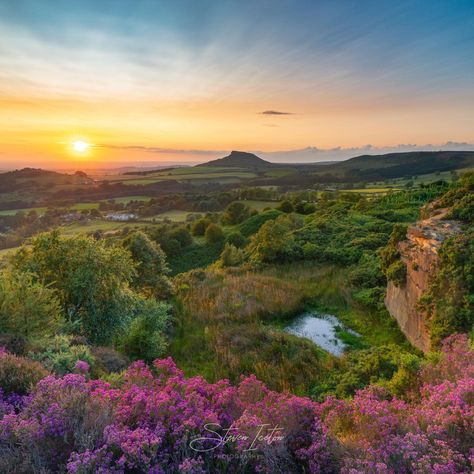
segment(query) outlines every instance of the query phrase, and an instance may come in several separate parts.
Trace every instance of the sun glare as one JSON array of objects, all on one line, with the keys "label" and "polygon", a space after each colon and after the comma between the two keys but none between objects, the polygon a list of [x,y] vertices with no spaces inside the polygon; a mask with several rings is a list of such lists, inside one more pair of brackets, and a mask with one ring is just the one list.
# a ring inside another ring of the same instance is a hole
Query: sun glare
[{"label": "sun glare", "polygon": [[73,150],[78,153],[84,153],[90,148],[90,144],[86,142],[81,140],[77,140],[72,143]]}]

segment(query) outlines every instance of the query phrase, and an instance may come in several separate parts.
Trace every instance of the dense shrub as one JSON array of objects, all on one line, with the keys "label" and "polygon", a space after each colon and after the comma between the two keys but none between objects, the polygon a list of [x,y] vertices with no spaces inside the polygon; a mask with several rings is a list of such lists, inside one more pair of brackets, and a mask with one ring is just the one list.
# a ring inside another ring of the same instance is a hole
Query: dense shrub
[{"label": "dense shrub", "polygon": [[42,363],[44,367],[58,375],[62,375],[75,372],[75,366],[78,361],[85,361],[90,365],[94,365],[94,359],[88,346],[81,344],[74,344],[73,337],[62,335],[54,337],[51,341],[42,341],[41,348],[29,354],[31,358]]},{"label": "dense shrub", "polygon": [[28,345],[28,341],[22,336],[14,334],[2,333],[4,334],[0,334],[0,347],[6,348],[5,350],[13,354],[22,356],[26,354],[27,349]]},{"label": "dense shrub", "polygon": [[290,213],[295,211],[294,207],[290,200],[285,200],[281,202],[282,203],[278,206],[278,210],[279,210],[285,213]]},{"label": "dense shrub", "polygon": [[242,249],[240,249],[233,245],[225,242],[224,248],[217,263],[217,266],[222,267],[228,267],[237,266],[241,264],[245,259],[245,255]]},{"label": "dense shrub", "polygon": [[393,282],[398,287],[405,285],[407,272],[406,264],[400,260],[397,260],[388,267],[386,271],[386,276],[388,280]]},{"label": "dense shrub", "polygon": [[166,263],[166,256],[158,244],[154,242],[143,232],[134,232],[126,237],[123,242],[124,247],[129,250],[136,265],[136,272],[132,280],[132,285],[137,289],[150,296],[165,299],[171,295],[172,291],[172,286],[167,276],[169,273],[169,269]]},{"label": "dense shrub", "polygon": [[164,354],[167,344],[164,332],[168,325],[169,319],[169,306],[150,299],[142,301],[138,309],[139,313],[132,321],[129,328],[118,338],[118,346],[123,353],[132,359],[142,359],[146,361],[150,361]]},{"label": "dense shrub", "polygon": [[210,224],[207,228],[205,232],[205,235],[206,243],[211,245],[214,244],[221,242],[224,240],[224,234],[221,227],[216,224]]},{"label": "dense shrub", "polygon": [[238,228],[244,237],[249,237],[257,232],[264,223],[269,220],[274,220],[280,216],[283,212],[276,210],[269,210],[250,217],[240,224]]},{"label": "dense shrub", "polygon": [[123,325],[130,315],[130,299],[128,285],[135,275],[135,266],[129,252],[124,248],[108,245],[102,241],[97,241],[90,237],[78,236],[67,238],[60,235],[58,231],[41,234],[32,239],[31,246],[20,248],[12,258],[12,264],[17,270],[32,272],[36,277],[37,281],[46,284],[55,289],[69,323],[77,323],[77,330],[94,342],[110,340],[111,336]]},{"label": "dense shrub", "polygon": [[250,216],[250,208],[242,202],[236,201],[227,206],[222,216],[221,220],[224,225],[236,225],[242,222]]},{"label": "dense shrub", "polygon": [[14,393],[19,395],[23,395],[29,392],[32,387],[40,380],[48,375],[48,371],[38,362],[11,354],[0,348],[0,387],[4,394],[9,394]]},{"label": "dense shrub", "polygon": [[128,360],[121,354],[115,350],[109,347],[103,346],[97,346],[91,348],[91,353],[94,358],[94,365],[97,371],[102,372],[108,373],[113,372],[119,372],[125,369],[128,364]]},{"label": "dense shrub", "polygon": [[281,216],[274,221],[271,220],[264,223],[256,234],[252,237],[247,249],[249,255],[252,261],[259,263],[267,263],[277,261],[284,261],[289,259],[294,251],[293,223],[288,216]]},{"label": "dense shrub", "polygon": [[243,248],[247,244],[247,240],[241,233],[237,231],[238,232],[233,232],[228,235],[226,239],[226,242],[238,248]]},{"label": "dense shrub", "polygon": [[4,271],[0,272],[0,331],[25,337],[39,337],[53,334],[57,330],[63,319],[60,302],[55,291],[36,280],[34,274],[15,271]]},{"label": "dense shrub", "polygon": [[191,228],[192,235],[197,236],[204,236],[205,232],[207,228],[211,223],[212,222],[210,219],[206,218],[202,218],[197,220],[196,220],[193,224]]}]

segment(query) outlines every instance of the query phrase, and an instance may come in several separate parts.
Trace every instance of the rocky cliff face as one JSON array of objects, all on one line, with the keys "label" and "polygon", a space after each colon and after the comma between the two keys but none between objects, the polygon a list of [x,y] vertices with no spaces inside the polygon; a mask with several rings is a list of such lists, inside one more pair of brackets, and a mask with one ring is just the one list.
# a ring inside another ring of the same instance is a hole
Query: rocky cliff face
[{"label": "rocky cliff face", "polygon": [[426,315],[417,308],[417,304],[420,298],[429,286],[430,278],[435,271],[438,260],[438,252],[445,239],[461,231],[459,222],[444,219],[449,209],[437,209],[427,208],[424,213],[432,215],[408,228],[406,240],[399,243],[399,250],[402,261],[406,264],[407,270],[406,284],[398,288],[393,282],[389,282],[385,302],[387,309],[397,322],[411,344],[425,352],[430,351],[430,337],[426,322]]}]

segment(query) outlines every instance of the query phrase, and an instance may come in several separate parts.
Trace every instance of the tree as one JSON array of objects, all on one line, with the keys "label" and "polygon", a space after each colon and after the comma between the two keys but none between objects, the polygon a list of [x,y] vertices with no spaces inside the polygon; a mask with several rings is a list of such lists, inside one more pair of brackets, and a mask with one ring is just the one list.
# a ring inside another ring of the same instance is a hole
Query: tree
[{"label": "tree", "polygon": [[219,267],[224,267],[237,266],[241,264],[244,260],[244,251],[238,248],[231,244],[226,243],[223,250],[217,263]]},{"label": "tree", "polygon": [[163,251],[159,245],[151,240],[145,233],[138,231],[127,236],[123,241],[123,245],[131,254],[133,259],[136,264],[136,273],[132,280],[132,286],[141,291],[148,296],[153,296],[159,299],[165,299],[169,297],[172,291],[171,283],[167,277],[169,273],[169,269],[166,263],[166,257]]},{"label": "tree", "polygon": [[222,217],[222,223],[226,225],[234,225],[238,224],[242,222],[250,216],[250,208],[242,202],[236,201],[228,205]]},{"label": "tree", "polygon": [[294,245],[294,237],[292,233],[292,224],[289,218],[284,215],[275,220],[270,220],[264,223],[260,229],[252,238],[250,243],[247,248],[252,260],[258,263],[263,263],[272,262],[286,257],[292,252]]},{"label": "tree", "polygon": [[202,236],[204,235],[207,228],[211,222],[208,218],[202,218],[197,220],[193,223],[191,230],[193,236]]},{"label": "tree", "polygon": [[210,224],[207,228],[205,234],[205,238],[207,243],[210,244],[214,244],[220,242],[224,239],[224,234],[221,227],[216,224]]},{"label": "tree", "polygon": [[45,336],[53,334],[59,326],[63,319],[60,303],[55,290],[45,286],[36,280],[31,273],[4,270],[0,275],[0,332],[24,336],[28,338]]},{"label": "tree", "polygon": [[118,340],[118,347],[124,354],[133,359],[142,359],[149,362],[163,355],[166,348],[166,338],[164,334],[169,322],[169,306],[163,303],[159,303],[152,299],[146,299],[140,298],[137,302],[136,306],[137,310],[137,317],[133,319],[130,325]]},{"label": "tree", "polygon": [[279,206],[278,209],[286,213],[290,213],[294,211],[294,207],[292,203],[288,200],[284,200]]},{"label": "tree", "polygon": [[56,290],[67,320],[79,328],[76,330],[94,342],[106,341],[121,327],[128,322],[133,309],[133,299],[128,285],[136,275],[135,265],[129,252],[122,247],[108,246],[103,240],[97,241],[87,236],[64,237],[57,231],[40,234],[33,238],[29,247],[22,246],[12,258],[13,268],[20,271],[30,272],[36,275],[35,281],[48,285]]},{"label": "tree", "polygon": [[246,246],[247,240],[242,234],[243,233],[236,231],[238,232],[233,232],[229,234],[226,240],[226,242],[238,248],[242,248]]},{"label": "tree", "polygon": [[192,237],[190,233],[185,227],[182,226],[172,230],[170,233],[170,238],[173,239],[177,240],[180,244],[181,248],[183,248],[187,247],[191,245],[193,241]]}]

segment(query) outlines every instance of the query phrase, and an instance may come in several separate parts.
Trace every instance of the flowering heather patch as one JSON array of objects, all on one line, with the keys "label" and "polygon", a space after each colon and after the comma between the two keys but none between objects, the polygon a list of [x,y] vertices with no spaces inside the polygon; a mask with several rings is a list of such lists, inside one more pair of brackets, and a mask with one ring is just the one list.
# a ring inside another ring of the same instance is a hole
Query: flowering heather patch
[{"label": "flowering heather patch", "polygon": [[[392,397],[384,388],[373,386],[359,392],[351,401],[329,398],[323,403],[316,403],[307,398],[271,391],[254,376],[244,377],[236,387],[224,379],[212,384],[199,377],[186,379],[170,358],[156,361],[150,367],[141,362],[134,362],[125,373],[123,383],[118,389],[101,380],[88,380],[83,374],[69,374],[62,377],[49,376],[40,381],[31,394],[14,401],[12,395],[0,397],[0,472],[138,473],[298,473],[417,473],[470,473],[474,459],[474,379],[471,365],[466,365],[473,353],[465,336],[456,336],[449,340],[440,359],[424,368],[420,375],[422,388],[414,398],[402,401]],[[448,360],[451,368],[448,379],[444,378]]]}]

